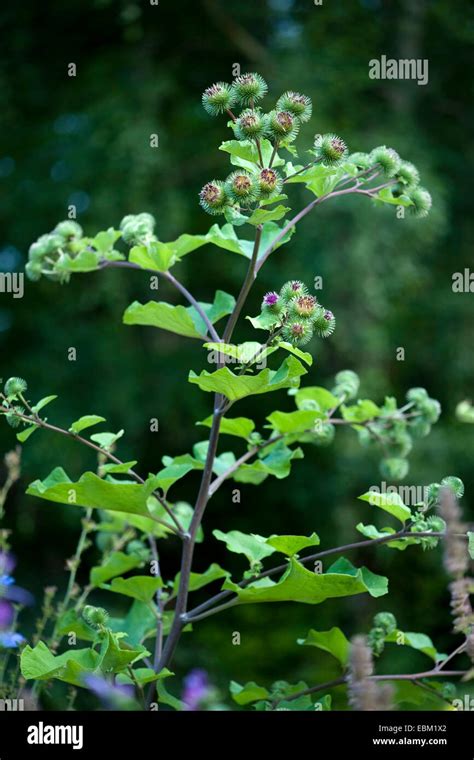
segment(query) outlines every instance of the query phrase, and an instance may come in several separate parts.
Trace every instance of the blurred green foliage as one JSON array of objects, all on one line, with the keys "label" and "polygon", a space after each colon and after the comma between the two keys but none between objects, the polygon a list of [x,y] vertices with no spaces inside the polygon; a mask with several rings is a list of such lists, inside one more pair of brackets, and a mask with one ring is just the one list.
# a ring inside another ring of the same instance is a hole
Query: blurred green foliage
[{"label": "blurred green foliage", "polygon": [[[309,379],[316,384],[328,383],[339,369],[350,368],[361,374],[363,395],[381,401],[386,393],[402,398],[408,387],[422,385],[444,405],[441,421],[413,453],[407,484],[425,484],[454,473],[466,481],[466,512],[473,503],[472,428],[454,420],[455,404],[473,393],[472,293],[453,294],[450,278],[472,263],[473,216],[470,201],[473,148],[466,135],[469,118],[470,51],[474,38],[474,21],[468,3],[424,0],[350,0],[317,6],[308,0],[161,2],[157,5],[120,0],[52,0],[46,6],[29,0],[0,10],[3,44],[0,53],[2,145],[0,157],[1,214],[0,269],[21,271],[29,244],[66,216],[68,204],[75,204],[87,234],[117,224],[125,213],[153,212],[161,240],[207,229],[211,221],[199,208],[197,194],[204,182],[220,174],[228,159],[216,149],[228,133],[224,119],[211,119],[200,106],[201,91],[215,80],[231,80],[233,64],[263,73],[275,98],[288,87],[313,97],[313,118],[303,131],[309,148],[315,133],[337,131],[354,151],[386,143],[417,164],[435,202],[431,216],[421,222],[397,219],[391,209],[374,209],[366,199],[336,199],[305,219],[293,241],[273,256],[251,292],[247,313],[256,313],[263,293],[291,277],[309,281],[322,275],[324,296],[336,313],[339,327],[330,341],[320,342]],[[201,369],[203,356],[198,344],[161,331],[121,326],[121,315],[131,300],[149,295],[148,279],[138,272],[108,272],[74,277],[68,286],[27,282],[24,299],[0,295],[1,375],[24,375],[35,398],[54,392],[61,396],[49,416],[66,426],[84,413],[102,414],[114,429],[127,428],[119,455],[139,459],[142,473],[157,470],[162,455],[183,453],[204,435],[193,423],[209,415],[209,398],[185,382],[188,368]],[[256,609],[248,606],[196,624],[194,634],[185,635],[176,661],[180,674],[195,666],[207,667],[214,681],[224,688],[229,680],[323,680],[333,674],[324,655],[295,645],[310,626],[322,630],[338,624],[349,635],[369,627],[373,613],[389,608],[405,630],[425,630],[443,652],[450,626],[446,580],[437,552],[379,550],[349,557],[391,577],[390,596],[380,601],[359,597],[312,608],[288,604]],[[325,547],[357,539],[354,524],[369,517],[370,508],[354,498],[380,482],[376,459],[358,446],[355,434],[343,429],[331,449],[310,449],[289,480],[242,487],[241,504],[232,504],[230,484],[213,499],[206,514],[207,540],[196,552],[196,569],[204,570],[211,561],[230,564],[223,547],[209,535],[211,528],[269,533],[320,533]],[[64,558],[73,554],[81,513],[23,496],[27,484],[60,463],[74,477],[95,466],[94,458],[78,446],[40,431],[24,449],[23,478],[7,504],[7,522],[19,560],[18,580],[40,596],[42,585],[65,585]],[[209,246],[186,258],[175,273],[203,301],[218,287],[236,295],[247,263]],[[396,58],[428,58],[429,82],[370,80],[367,61],[382,54]],[[417,668],[424,656],[393,648],[386,667]],[[178,548],[169,541],[162,553],[162,566],[172,575],[178,570]],[[274,401],[249,400],[241,412],[262,419]],[[13,447],[13,432],[1,426],[1,451]],[[159,295],[176,303],[177,294],[162,282]],[[191,477],[181,496],[190,498],[197,481]],[[148,432],[151,417],[159,418],[160,434]],[[241,646],[231,645],[232,631],[241,631]],[[241,322],[240,337],[252,337],[251,327]],[[77,348],[77,362],[67,361],[67,348]],[[396,361],[396,348],[405,348],[405,361]],[[159,135],[159,148],[150,148],[151,134]],[[78,67],[75,78],[66,73],[71,61]],[[243,569],[236,557],[233,571]]]}]

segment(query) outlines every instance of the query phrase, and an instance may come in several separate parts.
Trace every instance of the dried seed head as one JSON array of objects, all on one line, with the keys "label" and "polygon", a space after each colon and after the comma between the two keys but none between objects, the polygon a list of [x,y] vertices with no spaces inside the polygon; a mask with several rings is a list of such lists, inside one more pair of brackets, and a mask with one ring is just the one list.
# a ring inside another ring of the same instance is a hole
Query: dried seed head
[{"label": "dried seed head", "polygon": [[282,190],[283,181],[278,172],[271,168],[263,168],[259,174],[258,181],[261,194],[263,197],[267,197],[273,193],[277,194]]},{"label": "dried seed head", "polygon": [[275,140],[289,142],[293,141],[297,136],[299,128],[299,121],[293,114],[288,111],[280,111],[274,110],[269,115],[269,132]]},{"label": "dried seed head", "polygon": [[205,184],[199,194],[200,204],[205,211],[212,215],[222,214],[228,202],[228,198],[223,182],[214,180]]},{"label": "dried seed head", "polygon": [[225,185],[225,189],[232,201],[244,207],[248,206],[255,202],[258,198],[259,192],[258,185],[255,178],[247,172],[243,171],[235,171],[227,179]]}]

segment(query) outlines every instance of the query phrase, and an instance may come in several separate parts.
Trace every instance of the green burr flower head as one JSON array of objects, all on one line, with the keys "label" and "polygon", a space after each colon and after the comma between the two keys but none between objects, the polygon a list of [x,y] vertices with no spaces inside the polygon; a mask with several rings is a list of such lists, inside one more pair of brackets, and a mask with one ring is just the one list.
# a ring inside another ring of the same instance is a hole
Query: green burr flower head
[{"label": "green burr flower head", "polygon": [[244,208],[253,204],[259,198],[259,188],[258,183],[255,177],[249,173],[241,170],[233,172],[227,179],[225,185],[225,189],[228,195],[233,202],[238,204]]},{"label": "green burr flower head", "polygon": [[17,377],[11,377],[5,382],[4,389],[4,395],[8,397],[8,398],[16,396],[21,393],[24,393],[27,389],[27,384],[25,380],[21,378]]},{"label": "green burr flower head", "polygon": [[239,140],[252,139],[261,139],[268,133],[268,120],[266,115],[259,110],[253,109],[245,109],[240,115],[235,124],[235,133]]},{"label": "green burr flower head", "polygon": [[20,406],[11,407],[11,412],[5,414],[5,418],[7,422],[12,428],[18,428],[22,421],[18,415],[24,414],[25,412],[24,408]]},{"label": "green burr flower head", "polygon": [[283,111],[273,110],[268,116],[268,121],[269,133],[276,141],[281,142],[281,141],[290,142],[296,138],[299,130],[299,120],[289,111]]},{"label": "green burr flower head", "polygon": [[397,628],[397,621],[395,617],[392,613],[388,612],[381,612],[376,614],[373,621],[374,627],[379,628],[383,630],[385,636],[390,634],[394,632]]},{"label": "green burr flower head", "polygon": [[420,177],[418,170],[415,165],[407,161],[402,160],[396,176],[400,184],[400,188],[405,192],[413,190],[419,185]]},{"label": "green burr flower head", "polygon": [[342,370],[335,375],[335,385],[332,391],[333,394],[341,398],[352,399],[356,397],[359,390],[360,380],[358,375],[351,370]]},{"label": "green burr flower head", "polygon": [[406,394],[406,397],[409,402],[413,402],[416,404],[418,404],[429,398],[428,394],[425,388],[419,387],[415,387],[409,389]]},{"label": "green burr flower head", "polygon": [[383,146],[379,146],[372,150],[370,156],[373,164],[379,164],[384,173],[387,177],[394,177],[398,172],[400,168],[401,162],[400,156],[398,154],[394,149]]},{"label": "green burr flower head", "polygon": [[203,209],[208,213],[212,215],[217,215],[223,213],[225,208],[228,204],[228,196],[223,182],[214,180],[205,184],[199,194],[199,202]]},{"label": "green burr flower head", "polygon": [[86,605],[82,611],[82,616],[86,623],[92,627],[97,628],[106,624],[109,616],[108,612],[104,609],[100,607],[96,607],[91,605]]},{"label": "green burr flower head", "polygon": [[301,281],[297,280],[292,280],[285,283],[282,287],[280,292],[280,296],[283,301],[288,304],[290,301],[301,296],[307,295],[308,291],[306,286]]},{"label": "green burr flower head", "polygon": [[380,471],[382,476],[388,480],[400,480],[406,477],[409,469],[409,465],[406,459],[395,457],[390,457],[382,460],[380,464]]},{"label": "green burr flower head", "polygon": [[291,300],[289,304],[289,313],[294,317],[306,319],[310,318],[314,316],[318,308],[317,299],[311,295],[301,295]]},{"label": "green burr flower head", "polygon": [[316,334],[323,338],[330,336],[334,332],[336,325],[336,321],[333,312],[324,308],[323,306],[318,306],[313,315],[313,327]]},{"label": "green burr flower head", "polygon": [[347,160],[356,165],[360,170],[364,170],[370,168],[373,164],[369,154],[362,152],[355,152],[348,156]]},{"label": "green burr flower head", "polygon": [[339,163],[347,156],[348,152],[346,144],[342,138],[334,134],[325,134],[323,135],[318,135],[315,140],[314,145],[317,157],[326,165],[335,165]]},{"label": "green burr flower head", "polygon": [[415,438],[419,438],[426,437],[430,433],[431,429],[431,424],[427,420],[420,417],[416,417],[408,422],[411,435]]},{"label": "green burr flower head", "polygon": [[313,335],[313,329],[310,321],[302,319],[291,320],[286,323],[283,328],[282,334],[285,340],[286,341],[296,346],[302,346],[308,343],[311,339]]},{"label": "green burr flower head", "polygon": [[55,232],[42,235],[29,247],[29,259],[36,261],[47,256],[55,254],[60,248],[64,246],[64,238]]},{"label": "green burr flower head", "polygon": [[314,431],[312,434],[312,443],[318,446],[327,446],[331,444],[335,436],[335,426],[327,422],[319,422],[316,426]]},{"label": "green burr flower head", "polygon": [[286,91],[278,100],[276,106],[276,111],[285,111],[289,112],[298,118],[302,122],[306,122],[311,118],[312,110],[312,104],[311,100],[308,96],[292,91]]},{"label": "green burr flower head", "polygon": [[261,196],[265,198],[271,195],[280,193],[283,185],[283,180],[276,170],[269,168],[263,168],[258,175],[258,183]]},{"label": "green burr flower head", "polygon": [[212,115],[218,115],[231,108],[235,102],[235,95],[230,85],[224,82],[219,82],[212,85],[203,92],[202,99],[202,103],[205,110]]},{"label": "green burr flower head", "polygon": [[268,91],[268,87],[264,79],[258,73],[247,73],[236,77],[232,85],[232,92],[236,102],[245,106],[252,105],[263,98]]},{"label": "green burr flower head", "polygon": [[137,215],[127,215],[121,220],[120,227],[123,239],[127,244],[132,245],[139,243],[145,238],[151,236],[153,232],[155,224],[155,219],[151,214],[144,212]]},{"label": "green burr flower head", "polygon": [[61,222],[55,227],[53,232],[57,234],[63,238],[67,240],[73,238],[81,238],[83,234],[82,228],[77,222],[70,220],[65,221]]},{"label": "green burr flower head", "polygon": [[413,203],[409,208],[413,215],[418,218],[423,218],[427,216],[432,206],[432,199],[430,194],[425,188],[418,187],[407,194]]},{"label": "green burr flower head", "polygon": [[41,278],[42,270],[42,264],[38,261],[29,261],[25,266],[25,271],[27,278],[31,281],[37,281]]}]

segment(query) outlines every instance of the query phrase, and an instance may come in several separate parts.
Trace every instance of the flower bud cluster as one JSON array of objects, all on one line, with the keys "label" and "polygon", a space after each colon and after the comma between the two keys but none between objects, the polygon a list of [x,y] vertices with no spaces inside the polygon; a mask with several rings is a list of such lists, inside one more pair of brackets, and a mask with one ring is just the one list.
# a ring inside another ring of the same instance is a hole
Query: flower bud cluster
[{"label": "flower bud cluster", "polygon": [[327,337],[334,332],[336,321],[333,313],[320,304],[315,296],[310,295],[305,284],[298,280],[291,280],[284,284],[279,293],[272,291],[265,295],[262,302],[262,316],[274,317],[276,327],[281,329],[283,339],[295,346],[303,346],[310,341],[315,333],[320,337]]}]

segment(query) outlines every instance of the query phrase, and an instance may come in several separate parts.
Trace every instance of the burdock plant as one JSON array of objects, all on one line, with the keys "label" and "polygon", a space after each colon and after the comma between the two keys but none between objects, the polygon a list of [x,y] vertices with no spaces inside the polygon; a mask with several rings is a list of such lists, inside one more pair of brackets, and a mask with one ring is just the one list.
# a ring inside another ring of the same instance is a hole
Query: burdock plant
[{"label": "burdock plant", "polygon": [[[186,710],[170,672],[183,631],[229,609],[238,615],[240,605],[294,602],[315,605],[332,598],[366,594],[376,599],[387,594],[387,578],[354,565],[344,555],[359,545],[396,550],[434,549],[445,534],[447,516],[432,514],[446,487],[459,499],[459,481],[451,478],[429,487],[427,500],[410,508],[397,494],[365,492],[360,501],[361,518],[380,508],[388,516],[385,528],[357,521],[362,541],[316,552],[320,539],[310,524],[306,535],[295,535],[289,500],[284,535],[274,535],[270,524],[265,536],[235,530],[230,488],[259,486],[269,478],[286,479],[303,455],[303,446],[330,446],[338,429],[351,428],[361,444],[380,452],[382,473],[391,480],[406,475],[411,446],[427,434],[440,415],[440,405],[422,388],[411,389],[401,404],[389,395],[381,403],[359,397],[359,377],[351,370],[340,370],[329,388],[302,381],[313,372],[312,346],[321,338],[333,339],[336,317],[286,265],[288,280],[265,293],[257,285],[261,268],[283,253],[300,222],[322,204],[351,196],[427,215],[432,202],[428,192],[419,187],[419,170],[388,147],[350,154],[344,139],[332,133],[318,136],[306,162],[300,162],[296,139],[312,114],[309,96],[288,90],[266,109],[267,84],[259,74],[245,73],[231,83],[217,82],[206,89],[201,100],[207,114],[223,118],[232,133],[219,149],[230,158],[231,171],[223,169],[220,178],[205,181],[198,197],[204,212],[223,219],[204,234],[186,234],[165,243],[159,239],[154,218],[148,212],[126,216],[119,225],[86,237],[77,222],[65,221],[31,245],[27,267],[29,278],[65,282],[78,273],[130,268],[160,277],[160,293],[174,287],[186,305],[164,301],[134,302],[123,313],[123,324],[167,331],[202,344],[202,366],[188,372],[189,393],[202,392],[210,395],[209,416],[191,422],[191,430],[203,430],[191,451],[172,458],[163,452],[152,473],[146,474],[138,462],[120,459],[121,431],[92,432],[106,420],[89,412],[63,426],[50,420],[54,394],[38,400],[22,378],[8,378],[0,395],[0,410],[23,443],[39,432],[68,437],[97,454],[97,469],[73,480],[61,466],[28,486],[28,495],[85,512],[75,556],[68,561],[69,581],[51,619],[48,604],[37,643],[22,648],[21,671],[25,679],[39,681],[35,691],[41,700],[43,682],[56,679],[77,689],[88,689],[93,679],[112,689],[129,686],[137,708],[160,704]],[[253,705],[260,709],[330,709],[333,685],[349,685],[349,704],[368,710],[377,699],[390,703],[404,698],[375,687],[375,681],[400,677],[375,672],[380,654],[405,635],[404,643],[422,651],[431,662],[422,673],[403,674],[402,679],[417,681],[451,676],[450,658],[463,655],[463,644],[444,660],[428,637],[399,630],[390,614],[380,609],[371,633],[353,638],[354,631],[311,631],[298,643],[320,648],[336,659],[341,675],[330,684],[296,686],[283,680],[269,686],[231,682],[231,697],[240,706]],[[219,290],[211,303],[203,303],[174,273],[182,260],[205,245],[212,245],[248,264],[237,297]],[[236,577],[215,562],[202,573],[193,565],[196,543],[205,540],[211,549],[214,539],[242,558],[242,571]],[[275,409],[262,420],[244,416],[248,396],[286,393],[295,404],[291,411]],[[467,529],[456,517],[456,558],[464,552],[453,587],[453,604],[460,619],[460,586],[466,589]],[[207,505],[219,490],[230,507],[215,514],[213,538],[202,530]],[[93,542],[101,556],[83,587],[77,575],[84,554]],[[312,196],[304,207],[292,212],[288,193],[294,183],[301,183]],[[259,314],[240,320],[252,288],[261,306]],[[472,615],[469,607],[456,630],[472,643]],[[196,490],[191,504],[183,500],[181,485],[185,478]],[[80,648],[66,644],[63,637],[72,630],[82,642]],[[313,572],[314,562],[325,555],[323,572]],[[210,371],[207,359],[210,350],[219,358]],[[173,549],[162,552],[163,542],[172,541]],[[117,598],[121,598],[123,612],[117,616]],[[240,523],[246,506],[238,506]]]}]

